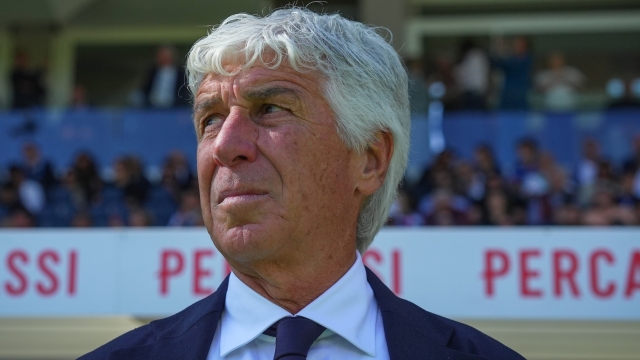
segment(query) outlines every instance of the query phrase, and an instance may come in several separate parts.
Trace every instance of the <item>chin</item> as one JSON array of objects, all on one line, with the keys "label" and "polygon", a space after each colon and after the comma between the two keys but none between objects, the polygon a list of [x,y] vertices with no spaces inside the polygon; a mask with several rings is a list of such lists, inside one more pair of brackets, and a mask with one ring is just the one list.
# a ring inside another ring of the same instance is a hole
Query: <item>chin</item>
[{"label": "chin", "polygon": [[258,224],[248,224],[226,229],[218,229],[218,234],[213,236],[215,245],[226,259],[241,262],[245,262],[261,260],[267,258],[278,250],[279,246],[274,239],[282,238],[275,236],[269,236],[269,232],[265,231],[262,225]]}]

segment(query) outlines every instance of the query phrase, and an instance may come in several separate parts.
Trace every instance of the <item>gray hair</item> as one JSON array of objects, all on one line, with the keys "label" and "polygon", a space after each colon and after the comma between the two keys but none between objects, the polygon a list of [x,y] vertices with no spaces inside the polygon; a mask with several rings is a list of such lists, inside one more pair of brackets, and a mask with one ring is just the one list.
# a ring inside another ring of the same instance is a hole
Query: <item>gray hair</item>
[{"label": "gray hair", "polygon": [[209,73],[232,75],[223,68],[225,62],[243,56],[244,65],[239,71],[249,68],[257,62],[263,66],[273,69],[278,68],[285,59],[293,69],[301,72],[310,71],[317,72],[323,80],[324,95],[336,116],[338,134],[349,148],[364,152],[372,142],[379,131],[390,131],[394,140],[394,151],[383,186],[366,199],[359,213],[357,229],[357,249],[361,252],[365,251],[387,219],[390,206],[395,198],[398,185],[403,177],[408,158],[410,123],[407,74],[397,53],[377,31],[381,28],[371,28],[360,23],[348,20],[338,15],[318,14],[305,9],[295,7],[277,10],[264,18],[245,14],[232,15],[194,44],[188,56],[187,69],[190,90],[194,95],[205,75]]}]

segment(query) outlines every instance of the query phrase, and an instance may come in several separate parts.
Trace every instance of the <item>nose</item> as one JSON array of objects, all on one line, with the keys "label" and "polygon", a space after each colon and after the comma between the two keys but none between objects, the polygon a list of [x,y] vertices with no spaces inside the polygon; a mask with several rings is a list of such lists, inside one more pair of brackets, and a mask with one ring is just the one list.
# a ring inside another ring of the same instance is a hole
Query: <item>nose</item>
[{"label": "nose", "polygon": [[257,154],[256,144],[258,133],[257,125],[252,120],[243,109],[233,108],[225,120],[216,138],[213,151],[214,160],[218,166],[228,167],[232,167],[245,162],[251,162],[255,161]]}]

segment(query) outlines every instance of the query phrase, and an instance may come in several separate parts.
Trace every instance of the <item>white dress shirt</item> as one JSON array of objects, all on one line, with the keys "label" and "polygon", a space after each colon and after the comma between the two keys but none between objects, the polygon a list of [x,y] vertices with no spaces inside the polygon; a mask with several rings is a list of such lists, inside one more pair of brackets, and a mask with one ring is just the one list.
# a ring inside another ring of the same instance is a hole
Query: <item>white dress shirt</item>
[{"label": "white dress shirt", "polygon": [[[367,281],[365,268],[358,252],[356,261],[347,273],[325,292],[294,316],[304,316],[327,328],[313,344],[308,354],[308,360],[331,359],[389,359],[381,314],[372,290]],[[223,359],[228,360],[272,360],[275,350],[275,338],[262,333],[278,320],[292,315],[287,311],[258,294],[242,282],[232,273],[229,280],[225,306],[208,354],[207,360]]]}]

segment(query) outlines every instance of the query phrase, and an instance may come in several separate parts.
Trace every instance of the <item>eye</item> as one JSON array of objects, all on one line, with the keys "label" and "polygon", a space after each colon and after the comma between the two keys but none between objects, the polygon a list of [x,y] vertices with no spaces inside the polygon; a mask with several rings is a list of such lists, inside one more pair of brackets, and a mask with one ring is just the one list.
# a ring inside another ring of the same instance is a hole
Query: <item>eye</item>
[{"label": "eye", "polygon": [[280,111],[286,111],[286,109],[277,105],[271,104],[265,104],[262,109],[262,111],[264,114],[268,114],[273,113]]},{"label": "eye", "polygon": [[220,115],[215,114],[204,119],[203,119],[201,123],[202,129],[201,131],[204,132],[208,130],[212,130],[220,126],[224,120],[224,118]]},{"label": "eye", "polygon": [[209,126],[214,125],[218,123],[223,121],[222,117],[219,115],[214,115],[204,119],[203,124],[205,128]]}]

